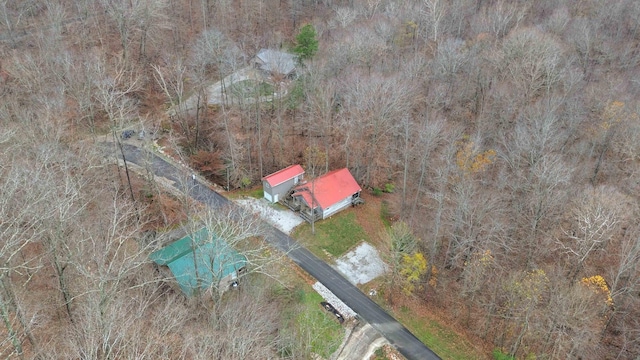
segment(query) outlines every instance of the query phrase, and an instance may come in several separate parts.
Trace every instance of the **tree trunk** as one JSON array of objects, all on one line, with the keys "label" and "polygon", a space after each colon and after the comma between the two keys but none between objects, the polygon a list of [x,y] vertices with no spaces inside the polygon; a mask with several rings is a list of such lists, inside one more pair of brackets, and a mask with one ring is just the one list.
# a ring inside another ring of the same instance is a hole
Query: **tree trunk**
[{"label": "tree trunk", "polygon": [[257,135],[258,159],[258,163],[259,177],[263,177],[263,155],[262,144],[261,121],[261,117],[260,108],[259,95],[256,99],[256,117]]},{"label": "tree trunk", "polygon": [[11,322],[10,305],[12,304],[11,300],[10,289],[7,284],[8,279],[3,274],[0,280],[0,286],[2,286],[2,289],[0,289],[0,315],[2,318],[8,333],[7,335],[11,342],[15,351],[20,359],[24,359],[22,344],[16,330],[13,325],[12,320]]},{"label": "tree trunk", "polygon": [[116,134],[114,129],[112,132],[112,134],[120,151],[124,164],[127,181],[130,194],[132,200],[135,204],[135,198],[131,182],[130,177],[128,166],[124,152],[122,144],[118,138]]},{"label": "tree trunk", "polygon": [[64,276],[64,272],[67,266],[66,264],[62,265],[58,258],[55,250],[53,250],[53,258],[54,266],[58,280],[61,293],[62,293],[66,311],[68,315],[70,322],[74,322],[71,310],[71,303],[72,299],[69,292],[66,280]]}]

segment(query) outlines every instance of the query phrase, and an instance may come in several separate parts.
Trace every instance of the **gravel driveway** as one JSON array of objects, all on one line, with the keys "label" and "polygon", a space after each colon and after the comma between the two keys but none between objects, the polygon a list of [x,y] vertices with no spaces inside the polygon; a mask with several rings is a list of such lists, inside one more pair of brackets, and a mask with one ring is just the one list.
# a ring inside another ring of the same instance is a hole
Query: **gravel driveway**
[{"label": "gravel driveway", "polygon": [[270,224],[287,234],[290,234],[293,229],[305,221],[296,214],[286,209],[282,209],[273,204],[270,203],[265,199],[245,198],[234,201],[239,205],[249,210],[253,213],[258,215]]}]

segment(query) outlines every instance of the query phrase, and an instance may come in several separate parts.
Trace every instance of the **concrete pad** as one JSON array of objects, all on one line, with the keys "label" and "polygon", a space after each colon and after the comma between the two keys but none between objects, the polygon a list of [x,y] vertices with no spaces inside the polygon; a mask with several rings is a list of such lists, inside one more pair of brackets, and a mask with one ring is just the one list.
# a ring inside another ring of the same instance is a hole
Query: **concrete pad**
[{"label": "concrete pad", "polygon": [[336,262],[336,269],[340,272],[352,283],[356,285],[360,284],[364,284],[387,272],[387,266],[380,257],[376,249],[368,243],[362,242],[358,247],[339,258]]}]

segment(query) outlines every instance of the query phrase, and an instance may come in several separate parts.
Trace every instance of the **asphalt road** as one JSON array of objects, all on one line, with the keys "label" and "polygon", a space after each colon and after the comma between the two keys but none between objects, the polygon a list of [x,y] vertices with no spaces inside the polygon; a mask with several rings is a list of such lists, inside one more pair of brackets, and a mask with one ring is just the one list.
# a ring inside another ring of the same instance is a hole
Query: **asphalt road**
[{"label": "asphalt road", "polygon": [[[431,360],[440,359],[436,354],[419,340],[408,330],[339,273],[299,244],[286,234],[269,225],[270,232],[265,237],[270,244],[287,254],[292,260],[331,291],[348,306],[378,331],[409,360]],[[123,144],[126,160],[140,166],[150,165],[156,176],[161,176],[173,181],[177,189],[182,191],[187,185],[192,198],[206,204],[212,208],[218,208],[232,204],[229,200],[205,185],[191,179],[191,174],[184,169],[180,169],[155,154],[144,151],[132,145]]]}]

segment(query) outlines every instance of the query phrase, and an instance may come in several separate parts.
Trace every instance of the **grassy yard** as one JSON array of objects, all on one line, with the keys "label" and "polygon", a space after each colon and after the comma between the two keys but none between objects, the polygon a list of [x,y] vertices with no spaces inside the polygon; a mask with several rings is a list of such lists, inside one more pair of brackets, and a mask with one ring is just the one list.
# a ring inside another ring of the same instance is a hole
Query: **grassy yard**
[{"label": "grassy yard", "polygon": [[[283,315],[287,320],[296,338],[296,345],[306,349],[301,352],[303,353],[310,351],[319,355],[324,358],[329,358],[331,354],[337,350],[343,340],[344,330],[337,320],[320,306],[320,302],[323,301],[322,297],[298,276],[296,279],[291,279],[291,288],[281,288],[278,296],[284,299],[289,299],[290,305],[286,307]],[[291,353],[300,356],[300,350]]]},{"label": "grassy yard", "polygon": [[298,227],[294,232],[293,237],[300,241],[312,252],[323,259],[328,259],[325,251],[335,257],[341,256],[351,248],[363,240],[369,241],[369,237],[362,227],[356,222],[356,214],[352,211],[348,210],[337,214],[328,219],[322,220],[315,223],[315,235],[312,234],[311,224],[305,224]]},{"label": "grassy yard", "polygon": [[264,82],[258,82],[254,80],[244,80],[232,84],[230,87],[230,90],[233,95],[240,97],[246,97],[269,96],[274,93],[274,88],[271,84]]},{"label": "grassy yard", "polygon": [[246,196],[258,199],[260,199],[264,196],[263,193],[263,189],[262,185],[252,188],[239,190],[231,192],[228,192],[224,194],[227,197],[231,199],[237,199]]},{"label": "grassy yard", "polygon": [[297,316],[297,322],[299,327],[308,329],[312,331],[311,350],[326,359],[337,350],[343,338],[344,331],[341,325],[336,321],[334,316],[330,314],[321,307],[320,303],[323,299],[314,289],[309,288],[304,290],[303,303],[306,310]]}]

